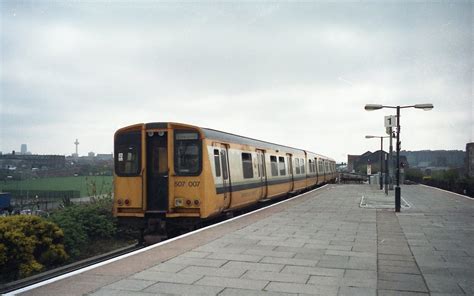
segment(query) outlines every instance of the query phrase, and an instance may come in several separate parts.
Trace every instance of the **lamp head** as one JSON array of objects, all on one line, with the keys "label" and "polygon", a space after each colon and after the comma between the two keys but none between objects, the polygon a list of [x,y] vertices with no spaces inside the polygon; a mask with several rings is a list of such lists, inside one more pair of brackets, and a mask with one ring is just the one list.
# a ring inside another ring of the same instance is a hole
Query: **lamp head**
[{"label": "lamp head", "polygon": [[374,136],[366,135],[365,137],[366,139],[375,138]]},{"label": "lamp head", "polygon": [[365,106],[365,110],[367,111],[371,111],[381,109],[383,108],[383,106],[379,104],[366,104]]},{"label": "lamp head", "polygon": [[433,109],[434,108],[433,104],[428,103],[426,104],[417,104],[413,106],[418,109],[423,109],[424,111],[428,111]]}]

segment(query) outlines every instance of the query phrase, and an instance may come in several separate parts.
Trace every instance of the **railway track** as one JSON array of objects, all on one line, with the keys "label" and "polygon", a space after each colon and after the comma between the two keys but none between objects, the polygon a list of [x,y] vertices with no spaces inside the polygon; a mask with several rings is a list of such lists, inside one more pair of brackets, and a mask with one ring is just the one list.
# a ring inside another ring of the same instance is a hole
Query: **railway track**
[{"label": "railway track", "polygon": [[137,250],[138,250],[144,247],[138,244],[128,246],[100,255],[57,268],[26,278],[5,284],[0,285],[0,292],[2,295],[5,294],[30,286],[67,274],[98,263],[106,261]]}]

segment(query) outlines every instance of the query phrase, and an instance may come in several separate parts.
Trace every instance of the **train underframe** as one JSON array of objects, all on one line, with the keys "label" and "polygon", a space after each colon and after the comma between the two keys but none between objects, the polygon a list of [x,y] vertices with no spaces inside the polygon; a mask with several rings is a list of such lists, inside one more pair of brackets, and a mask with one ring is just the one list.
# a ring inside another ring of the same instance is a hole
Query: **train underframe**
[{"label": "train underframe", "polygon": [[119,218],[119,224],[140,232],[138,239],[140,243],[147,245],[159,242],[172,237],[197,229],[202,225],[203,219],[198,217],[194,218],[185,217],[171,218],[166,218],[166,213],[148,213],[143,217],[123,217]]}]

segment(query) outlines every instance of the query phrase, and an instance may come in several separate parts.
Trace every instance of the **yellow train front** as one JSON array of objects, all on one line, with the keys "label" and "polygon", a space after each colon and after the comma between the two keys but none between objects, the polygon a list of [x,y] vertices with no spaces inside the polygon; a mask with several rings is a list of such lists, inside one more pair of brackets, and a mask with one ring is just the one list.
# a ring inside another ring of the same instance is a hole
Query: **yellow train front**
[{"label": "yellow train front", "polygon": [[191,229],[200,224],[203,220],[234,211],[253,204],[304,190],[336,179],[335,162],[331,159],[311,152],[209,129],[178,123],[149,123],[129,126],[116,131],[114,142],[114,159],[115,163],[114,186],[114,214],[121,223],[131,225],[148,232],[165,234],[168,226]]}]

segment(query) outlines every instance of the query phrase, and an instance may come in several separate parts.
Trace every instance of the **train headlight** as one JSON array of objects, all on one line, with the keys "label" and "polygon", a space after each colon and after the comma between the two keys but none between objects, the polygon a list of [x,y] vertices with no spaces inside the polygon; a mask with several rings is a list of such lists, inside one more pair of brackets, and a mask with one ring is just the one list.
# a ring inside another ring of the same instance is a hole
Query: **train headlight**
[{"label": "train headlight", "polygon": [[183,205],[183,198],[175,198],[175,207],[182,207]]},{"label": "train headlight", "polygon": [[195,199],[194,201],[194,205],[197,206],[199,206],[200,202],[199,200]]},{"label": "train headlight", "polygon": [[125,202],[124,202],[126,206],[130,206],[130,200],[129,199],[125,199]]},{"label": "train headlight", "polygon": [[189,206],[191,206],[192,203],[191,200],[187,199],[186,201],[186,205]]},{"label": "train headlight", "polygon": [[118,199],[117,204],[120,206],[124,205],[123,204],[123,200],[122,199]]}]

